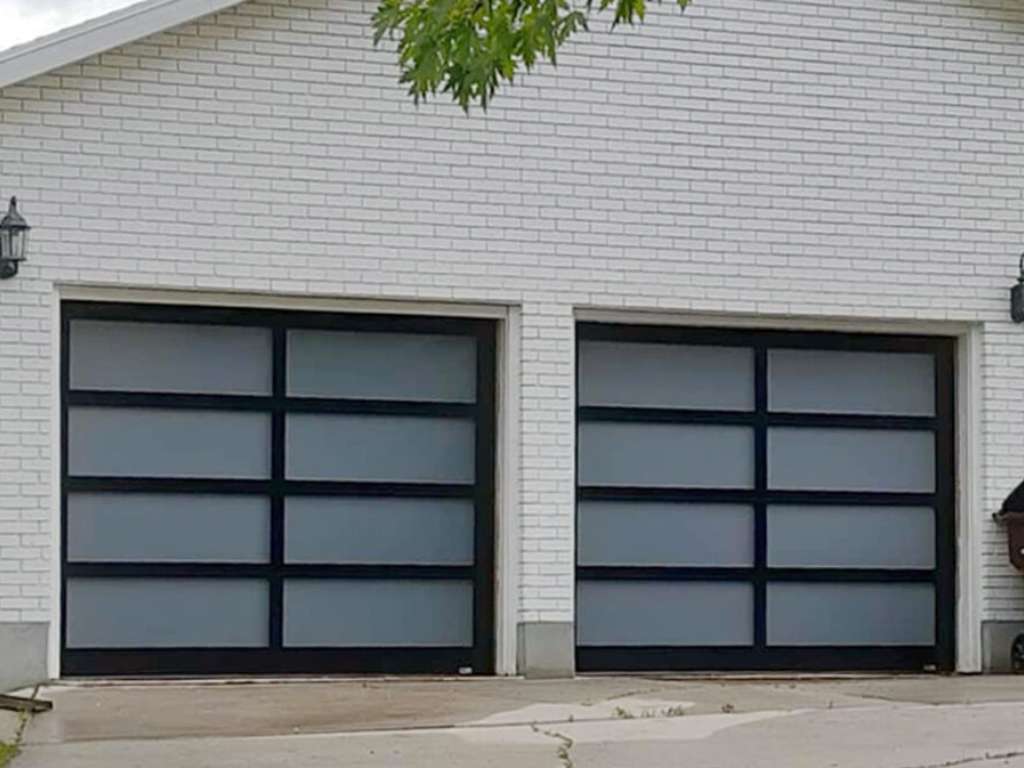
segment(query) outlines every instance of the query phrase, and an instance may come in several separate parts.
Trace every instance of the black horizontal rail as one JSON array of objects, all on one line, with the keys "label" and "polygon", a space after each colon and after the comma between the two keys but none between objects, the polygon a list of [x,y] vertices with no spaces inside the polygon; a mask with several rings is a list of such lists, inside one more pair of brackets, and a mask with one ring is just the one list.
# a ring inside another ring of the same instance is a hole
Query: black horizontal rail
[{"label": "black horizontal rail", "polygon": [[475,403],[307,397],[285,397],[279,399],[269,395],[190,394],[160,392],[121,392],[82,390],[72,390],[67,395],[68,404],[72,407],[141,408],[240,411],[272,411],[278,409],[293,413],[308,413],[473,418],[478,411]]},{"label": "black horizontal rail", "polygon": [[588,486],[578,487],[578,501],[693,502],[747,504],[765,503],[770,504],[868,505],[917,506],[935,506],[936,494],[926,493],[844,491],[813,491],[734,489],[669,488],[612,486]]},{"label": "black horizontal rail", "polygon": [[[223,676],[241,674],[337,674],[352,673],[375,674],[433,673],[454,675],[474,664],[473,647],[466,646],[395,647],[246,647],[212,648],[207,647],[99,649],[65,648],[62,655],[61,671],[63,676],[96,675],[133,676],[139,675],[150,677],[156,672],[163,674]],[[488,670],[473,669],[479,674]]]},{"label": "black horizontal rail", "polygon": [[770,412],[764,415],[766,426],[776,427],[829,428],[858,429],[906,430],[935,431],[938,427],[938,421],[935,417],[927,416],[880,415],[872,414],[854,414]]},{"label": "black horizontal rail", "polygon": [[923,335],[896,335],[879,333],[840,333],[833,331],[780,331],[733,328],[705,328],[693,326],[672,326],[588,321],[577,324],[577,335],[580,340],[592,340],[703,346],[732,346],[752,348],[759,346],[772,349],[805,349],[842,351],[938,353],[948,348],[949,338]]},{"label": "black horizontal rail", "polygon": [[69,321],[84,319],[195,325],[224,325],[267,328],[330,330],[438,335],[473,335],[490,332],[494,321],[476,318],[428,315],[384,315],[380,314],[233,308],[189,305],[116,303],[80,301],[68,301],[61,304],[64,318]]},{"label": "black horizontal rail", "polygon": [[280,565],[248,563],[156,562],[82,562],[70,560],[64,565],[68,578],[268,578],[275,575],[284,578],[380,579],[469,580],[475,578],[473,565],[354,564],[315,564],[285,563]]},{"label": "black horizontal rail", "polygon": [[758,648],[752,645],[722,646],[597,646],[579,645],[576,650],[577,670],[582,673],[594,671],[751,671],[881,671],[922,670],[938,664],[942,654],[933,646],[767,646]]},{"label": "black horizontal rail", "polygon": [[272,396],[231,394],[188,394],[164,392],[126,392],[112,391],[70,390],[66,397],[67,404],[72,407],[123,407],[146,408],[182,408],[207,410],[212,409],[239,411],[268,411],[273,409],[275,400]]},{"label": "black horizontal rail", "polygon": [[784,582],[842,583],[858,582],[871,583],[933,583],[937,577],[933,569],[842,568],[814,567],[801,568],[787,567],[769,567],[763,568],[745,567],[657,566],[606,566],[584,565],[577,568],[577,576],[580,580],[599,581],[745,581],[760,580]]},{"label": "black horizontal rail", "polygon": [[582,405],[577,408],[579,422],[622,422],[725,425],[754,426],[759,418],[754,412],[706,409],[664,408],[621,406],[604,406]]},{"label": "black horizontal rail", "polygon": [[581,406],[577,409],[580,422],[612,422],[633,423],[749,426],[823,428],[925,430],[937,430],[937,421],[934,417],[863,414],[772,412],[761,414],[755,412],[674,408],[663,408],[612,406]]},{"label": "black horizontal rail", "polygon": [[204,478],[163,478],[72,476],[67,479],[66,486],[69,492],[197,493],[208,494],[262,494],[341,496],[426,498],[475,498],[476,486],[472,484],[458,484],[297,480],[275,481],[271,479],[251,480]]}]

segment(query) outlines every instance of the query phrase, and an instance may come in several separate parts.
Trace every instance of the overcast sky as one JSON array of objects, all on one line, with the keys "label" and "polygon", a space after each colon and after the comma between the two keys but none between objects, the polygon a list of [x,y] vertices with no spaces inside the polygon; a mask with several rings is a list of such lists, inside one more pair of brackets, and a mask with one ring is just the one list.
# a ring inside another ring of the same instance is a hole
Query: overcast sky
[{"label": "overcast sky", "polygon": [[132,4],[138,0],[0,0],[0,7],[3,13],[3,22],[0,26],[0,50],[32,39],[103,14],[115,9]]}]

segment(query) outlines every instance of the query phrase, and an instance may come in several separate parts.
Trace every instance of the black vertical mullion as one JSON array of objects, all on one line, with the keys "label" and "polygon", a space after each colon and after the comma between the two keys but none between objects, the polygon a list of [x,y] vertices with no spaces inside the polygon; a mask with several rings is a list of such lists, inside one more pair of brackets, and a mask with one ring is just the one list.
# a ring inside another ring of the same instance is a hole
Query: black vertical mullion
[{"label": "black vertical mullion", "polygon": [[286,358],[287,330],[280,325],[272,329],[272,395],[273,403],[271,437],[270,559],[269,592],[269,646],[276,649],[283,648],[283,619],[284,505],[283,484],[285,477],[285,410],[287,365]]},{"label": "black vertical mullion", "polygon": [[494,605],[494,526],[496,410],[495,404],[496,371],[495,326],[491,323],[480,323],[476,335],[476,409],[475,430],[474,565],[476,576],[473,582],[473,673],[478,674],[492,674],[494,666],[494,628],[495,624]]},{"label": "black vertical mullion", "polygon": [[955,577],[956,563],[955,464],[955,375],[954,342],[945,340],[935,354],[935,393],[937,424],[936,439],[936,488],[937,502],[935,511],[936,581],[935,607],[936,635],[936,666],[943,670],[953,670],[955,665],[956,628],[955,623],[956,587]]},{"label": "black vertical mullion", "polygon": [[767,412],[768,408],[767,359],[767,348],[759,343],[754,350],[755,421],[754,434],[754,480],[755,492],[760,500],[754,504],[754,572],[753,579],[754,601],[754,652],[762,651],[766,646],[767,622],[767,505],[763,500],[767,485]]}]

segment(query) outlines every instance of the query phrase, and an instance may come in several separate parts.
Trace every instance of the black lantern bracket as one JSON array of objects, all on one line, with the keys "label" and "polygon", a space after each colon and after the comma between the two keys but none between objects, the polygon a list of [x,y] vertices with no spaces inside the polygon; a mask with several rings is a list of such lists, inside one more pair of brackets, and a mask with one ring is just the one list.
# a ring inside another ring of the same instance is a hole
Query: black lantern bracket
[{"label": "black lantern bracket", "polygon": [[1011,289],[1011,319],[1018,324],[1024,322],[1024,253],[1022,253],[1019,262],[1019,270],[1018,281]]}]

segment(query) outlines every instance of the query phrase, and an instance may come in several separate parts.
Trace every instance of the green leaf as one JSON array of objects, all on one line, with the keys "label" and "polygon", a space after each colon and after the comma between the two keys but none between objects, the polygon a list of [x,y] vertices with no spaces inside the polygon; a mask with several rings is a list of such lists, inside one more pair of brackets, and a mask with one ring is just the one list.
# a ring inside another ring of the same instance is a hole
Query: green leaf
[{"label": "green leaf", "polygon": [[[591,13],[605,11],[614,5],[612,24],[643,22],[646,0],[596,0],[586,0],[582,7],[574,6],[571,0],[379,0],[372,22],[375,46],[387,40],[397,41],[399,82],[406,86],[415,103],[441,92],[446,93],[467,112],[475,104],[486,110],[500,87],[513,82],[519,70],[529,71],[542,59],[557,65],[557,51],[577,32],[587,30]],[[684,11],[690,0],[676,0]]]}]

